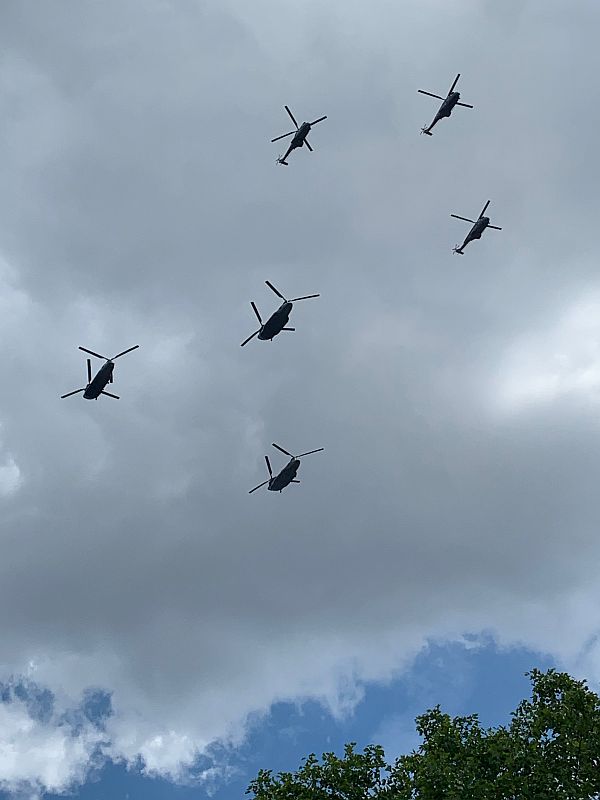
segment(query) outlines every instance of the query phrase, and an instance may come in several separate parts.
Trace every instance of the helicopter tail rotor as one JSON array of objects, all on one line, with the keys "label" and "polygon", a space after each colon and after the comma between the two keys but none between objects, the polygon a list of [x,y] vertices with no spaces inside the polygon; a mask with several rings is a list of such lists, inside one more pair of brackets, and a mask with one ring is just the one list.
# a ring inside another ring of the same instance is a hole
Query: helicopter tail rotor
[{"label": "helicopter tail rotor", "polygon": [[462,246],[458,246],[458,245],[453,248],[453,253],[455,254],[459,254],[463,255],[464,253],[463,249],[462,251]]},{"label": "helicopter tail rotor", "polygon": [[425,127],[421,128],[421,134],[425,134],[431,136],[433,135],[431,131],[428,128],[428,126],[423,126]]}]

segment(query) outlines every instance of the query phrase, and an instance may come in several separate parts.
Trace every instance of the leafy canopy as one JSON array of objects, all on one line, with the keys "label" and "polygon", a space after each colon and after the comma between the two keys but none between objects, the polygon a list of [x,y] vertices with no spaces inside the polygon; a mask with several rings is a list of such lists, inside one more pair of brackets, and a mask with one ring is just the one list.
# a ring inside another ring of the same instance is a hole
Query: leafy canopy
[{"label": "leafy canopy", "polygon": [[382,746],[370,745],[361,752],[356,752],[354,743],[346,745],[343,758],[326,752],[320,761],[314,754],[309,755],[296,772],[282,772],[274,776],[271,770],[261,770],[246,792],[256,800],[431,800],[595,800],[600,797],[600,698],[588,688],[585,681],[578,681],[567,674],[550,670],[544,673],[535,669],[528,673],[532,686],[531,699],[523,700],[512,714],[510,726],[482,729],[477,714],[453,718],[436,707],[416,718],[416,728],[423,740],[417,750],[397,758],[393,764],[387,763]]}]

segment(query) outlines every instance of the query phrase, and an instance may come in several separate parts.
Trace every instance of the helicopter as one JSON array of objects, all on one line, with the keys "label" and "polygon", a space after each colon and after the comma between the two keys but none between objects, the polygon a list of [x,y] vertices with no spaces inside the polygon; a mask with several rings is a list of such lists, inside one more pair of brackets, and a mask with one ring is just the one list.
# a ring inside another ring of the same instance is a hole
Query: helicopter
[{"label": "helicopter", "polygon": [[488,200],[476,221],[457,215],[451,214],[452,217],[472,223],[474,224],[460,247],[458,245],[452,250],[456,254],[464,254],[464,248],[469,242],[480,238],[485,229],[489,227],[489,228],[497,230],[502,230],[502,228],[491,225],[489,217],[484,216],[486,209],[491,201]]},{"label": "helicopter", "polygon": [[417,90],[421,93],[439,99],[443,101],[431,124],[422,128],[420,132],[431,136],[433,127],[442,119],[451,115],[452,111],[456,105],[467,107],[473,109],[472,105],[459,102],[460,97],[460,93],[453,91],[460,76],[460,72],[456,77],[450,89],[446,98],[431,93],[423,90]]},{"label": "helicopter", "polygon": [[113,382],[114,361],[118,358],[138,348],[140,345],[135,345],[110,359],[85,348],[80,346],[79,349],[94,356],[105,360],[106,363],[102,365],[94,377],[92,378],[91,360],[87,358],[87,368],[88,382],[86,387],[78,389],[61,396],[61,399],[82,392],[85,400],[97,399],[102,394],[117,399],[121,399],[116,395],[104,390],[106,385]]},{"label": "helicopter", "polygon": [[281,491],[291,483],[301,483],[295,479],[300,465],[300,458],[324,450],[324,447],[295,456],[290,453],[278,445],[274,443],[271,445],[292,458],[283,468],[279,473],[274,476],[268,456],[265,454],[265,459],[270,478],[252,489],[249,493],[253,492],[267,484],[269,491]]},{"label": "helicopter", "polygon": [[289,147],[287,151],[283,157],[278,157],[276,163],[288,166],[286,159],[294,149],[302,147],[304,144],[312,153],[313,149],[307,140],[307,136],[313,126],[327,118],[327,116],[323,116],[310,123],[304,121],[300,127],[286,104],[285,109],[295,125],[296,130],[277,137],[271,140],[272,143],[281,139],[294,135]]},{"label": "helicopter", "polygon": [[265,282],[270,289],[284,301],[280,306],[269,318],[264,324],[255,303],[251,301],[251,305],[257,317],[261,327],[240,344],[244,347],[248,342],[256,336],[262,340],[271,340],[283,330],[288,331],[295,331],[295,328],[286,327],[294,302],[306,299],[318,298],[320,294],[315,294],[296,298],[288,300],[267,280]]}]

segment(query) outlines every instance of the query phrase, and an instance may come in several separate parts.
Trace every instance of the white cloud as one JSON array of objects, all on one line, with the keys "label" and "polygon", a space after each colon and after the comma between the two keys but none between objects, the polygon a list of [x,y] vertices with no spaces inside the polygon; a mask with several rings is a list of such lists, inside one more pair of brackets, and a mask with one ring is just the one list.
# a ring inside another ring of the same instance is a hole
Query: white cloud
[{"label": "white cloud", "polygon": [[54,714],[51,719],[41,720],[31,715],[27,703],[13,696],[9,702],[0,703],[0,788],[12,794],[30,797],[38,797],[45,792],[62,793],[67,791],[75,784],[83,782],[103,742],[103,734],[88,723],[76,728],[65,719],[57,718]]},{"label": "white cloud", "polygon": [[494,387],[494,395],[499,407],[508,411],[517,411],[571,397],[577,401],[583,401],[597,405],[600,400],[600,292],[595,288],[579,299],[569,304],[554,322],[544,321],[542,328],[521,335],[510,345],[498,378],[498,385]]}]

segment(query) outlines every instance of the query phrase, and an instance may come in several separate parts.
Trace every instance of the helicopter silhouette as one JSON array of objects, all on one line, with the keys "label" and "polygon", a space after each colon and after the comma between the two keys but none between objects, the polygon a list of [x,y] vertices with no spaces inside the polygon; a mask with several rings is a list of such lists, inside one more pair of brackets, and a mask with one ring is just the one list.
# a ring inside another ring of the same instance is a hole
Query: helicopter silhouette
[{"label": "helicopter silhouette", "polygon": [[248,492],[252,493],[267,484],[269,491],[281,491],[291,483],[301,483],[296,479],[296,475],[300,466],[300,461],[299,459],[310,454],[316,453],[324,450],[324,447],[295,456],[290,453],[278,445],[273,442],[273,446],[291,458],[291,459],[278,474],[273,475],[271,465],[268,456],[265,455],[266,463],[270,478],[260,484]]},{"label": "helicopter silhouette", "polygon": [[421,93],[439,99],[443,101],[431,124],[422,128],[420,133],[432,136],[432,129],[440,120],[451,115],[452,111],[456,105],[471,108],[474,106],[459,102],[460,97],[460,93],[453,91],[460,76],[460,72],[456,77],[450,89],[446,98],[437,95],[423,90],[417,90]]},{"label": "helicopter silhouette", "polygon": [[86,387],[78,389],[61,396],[62,399],[78,393],[83,392],[84,399],[96,399],[102,394],[117,399],[121,399],[116,395],[104,390],[106,385],[113,382],[114,361],[118,358],[138,348],[140,345],[135,345],[110,359],[96,353],[80,346],[79,349],[94,356],[105,360],[106,363],[102,365],[94,377],[92,378],[91,360],[87,358],[87,368],[88,382]]},{"label": "helicopter silhouette", "polygon": [[489,227],[489,228],[497,230],[502,230],[502,228],[491,225],[489,217],[484,216],[486,210],[491,201],[488,200],[476,221],[455,214],[451,214],[452,217],[469,222],[474,224],[460,247],[458,245],[452,250],[456,254],[464,254],[464,249],[468,243],[476,239],[480,239],[485,229]]},{"label": "helicopter silhouette", "polygon": [[251,305],[257,317],[261,327],[240,344],[244,347],[248,342],[256,336],[262,340],[271,340],[283,330],[290,331],[295,331],[295,328],[286,327],[294,302],[306,299],[318,298],[320,294],[315,294],[296,298],[288,300],[267,280],[265,282],[270,289],[284,301],[280,306],[269,318],[264,324],[255,303],[251,301]]},{"label": "helicopter silhouette", "polygon": [[308,134],[314,125],[326,119],[326,115],[310,123],[304,121],[300,127],[286,104],[285,109],[295,125],[296,130],[277,137],[271,140],[272,143],[289,136],[293,135],[293,138],[288,149],[283,157],[278,157],[276,163],[288,166],[288,164],[286,160],[292,151],[305,145],[312,153],[313,149],[307,139]]}]

